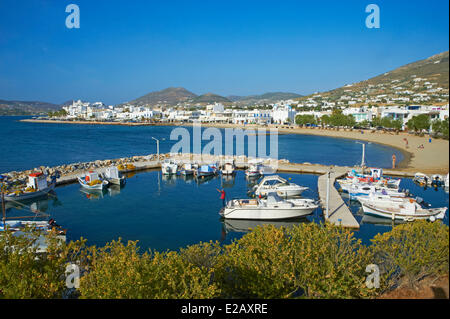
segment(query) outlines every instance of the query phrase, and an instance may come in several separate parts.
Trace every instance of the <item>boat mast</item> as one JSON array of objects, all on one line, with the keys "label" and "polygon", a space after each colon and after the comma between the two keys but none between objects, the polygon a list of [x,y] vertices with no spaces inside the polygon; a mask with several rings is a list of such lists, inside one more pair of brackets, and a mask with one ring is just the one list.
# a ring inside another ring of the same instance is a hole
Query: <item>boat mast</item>
[{"label": "boat mast", "polygon": [[366,144],[362,143],[362,156],[361,167],[364,168],[365,166],[365,145]]}]

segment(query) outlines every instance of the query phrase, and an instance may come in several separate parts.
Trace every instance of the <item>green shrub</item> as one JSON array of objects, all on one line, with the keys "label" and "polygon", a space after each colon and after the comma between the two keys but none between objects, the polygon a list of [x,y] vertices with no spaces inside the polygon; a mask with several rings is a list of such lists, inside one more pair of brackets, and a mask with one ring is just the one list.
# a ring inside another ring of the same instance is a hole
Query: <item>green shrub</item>
[{"label": "green shrub", "polygon": [[31,228],[26,228],[23,236],[14,236],[11,232],[7,231],[0,234],[0,298],[16,299],[33,298],[61,298],[66,289],[65,282],[65,277],[66,265],[70,262],[78,261],[82,260],[83,250],[86,240],[82,240],[65,244],[58,240],[55,233],[51,233],[47,236],[48,248],[46,253],[38,253],[36,242],[41,233]]},{"label": "green shrub", "polygon": [[283,298],[296,297],[319,298],[353,298],[366,297],[374,293],[365,286],[365,279],[367,275],[365,271],[366,266],[371,263],[371,256],[367,248],[354,238],[351,232],[338,227],[312,224],[303,224],[287,229],[270,226],[258,227],[237,241],[226,247],[216,274],[226,297],[249,298]]},{"label": "green shrub", "polygon": [[427,276],[438,276],[442,274],[448,273],[449,261],[449,227],[439,222],[417,221],[396,226],[389,232],[376,235],[372,240],[373,245],[371,247],[375,259],[374,263],[378,265],[383,275],[382,285],[384,285],[383,289],[387,290],[392,288],[399,284],[400,279],[404,278],[410,287],[414,287],[421,279]]},{"label": "green shrub", "polygon": [[137,242],[128,242],[126,246],[119,240],[108,243],[105,247],[98,249],[94,247],[90,249],[90,265],[87,273],[80,279],[80,288],[81,298],[146,298],[157,299],[162,298],[166,299],[173,298],[212,298],[218,294],[218,288],[210,282],[211,276],[210,272],[191,263],[184,259],[176,252],[147,252],[139,255]]}]

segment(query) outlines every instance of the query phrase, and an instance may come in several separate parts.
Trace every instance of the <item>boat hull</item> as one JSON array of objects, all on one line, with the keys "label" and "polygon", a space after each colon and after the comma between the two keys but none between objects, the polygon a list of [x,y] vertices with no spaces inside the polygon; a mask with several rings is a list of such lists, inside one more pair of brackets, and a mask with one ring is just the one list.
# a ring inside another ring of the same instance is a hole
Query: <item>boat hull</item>
[{"label": "boat hull", "polygon": [[44,196],[45,196],[51,191],[55,188],[56,183],[53,182],[50,186],[42,190],[37,191],[35,192],[31,192],[18,195],[10,196],[12,195],[6,195],[4,196],[5,202],[12,201],[20,201],[37,198]]},{"label": "boat hull", "polygon": [[362,206],[364,213],[373,216],[392,219],[397,220],[409,221],[410,220],[423,219],[427,220],[432,219],[443,219],[445,215],[446,208],[440,208],[432,210],[428,212],[419,213],[417,212],[413,214],[404,213],[399,210],[397,211],[391,211],[365,203]]},{"label": "boat hull", "polygon": [[101,190],[108,185],[108,182],[106,181],[102,181],[102,183],[94,185],[89,185],[83,181],[84,180],[79,177],[78,178],[79,184],[84,188],[88,190]]},{"label": "boat hull", "polygon": [[256,208],[232,208],[226,207],[221,210],[220,214],[226,219],[237,219],[260,220],[279,220],[295,218],[309,215],[318,207],[304,208],[290,208],[282,209],[260,208],[254,207]]}]

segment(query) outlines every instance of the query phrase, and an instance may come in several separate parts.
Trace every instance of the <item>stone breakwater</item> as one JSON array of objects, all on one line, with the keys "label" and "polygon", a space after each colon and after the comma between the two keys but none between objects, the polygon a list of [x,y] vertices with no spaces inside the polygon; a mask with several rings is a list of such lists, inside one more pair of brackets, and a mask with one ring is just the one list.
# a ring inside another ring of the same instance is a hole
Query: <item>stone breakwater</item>
[{"label": "stone breakwater", "polygon": [[[245,156],[222,156],[191,154],[172,154],[162,154],[158,155],[154,154],[139,156],[126,157],[115,159],[97,160],[89,162],[81,162],[62,165],[52,167],[44,166],[40,166],[29,170],[21,171],[13,171],[1,174],[8,176],[10,181],[14,182],[25,183],[29,174],[37,172],[42,172],[50,176],[55,174],[59,175],[58,184],[62,184],[72,182],[76,180],[76,176],[84,173],[90,170],[93,170],[101,172],[108,167],[117,166],[123,172],[129,172],[160,167],[160,162],[169,158],[181,162],[191,161],[200,164],[207,163],[222,162],[229,158],[234,158],[237,168],[246,168],[248,161],[252,159]],[[281,164],[288,164],[290,161],[283,159],[279,160],[271,159],[265,159],[263,162],[268,165],[277,166]]]}]

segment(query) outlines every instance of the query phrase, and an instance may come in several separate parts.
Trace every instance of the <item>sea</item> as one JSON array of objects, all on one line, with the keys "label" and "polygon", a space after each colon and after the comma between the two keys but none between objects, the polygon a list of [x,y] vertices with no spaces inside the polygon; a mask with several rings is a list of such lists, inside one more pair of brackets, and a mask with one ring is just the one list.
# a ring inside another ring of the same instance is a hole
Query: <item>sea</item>
[{"label": "sea", "polygon": [[[319,207],[312,215],[302,219],[272,222],[229,220],[222,220],[218,214],[222,204],[218,190],[224,187],[227,199],[247,197],[249,191],[258,180],[248,180],[242,170],[232,178],[216,177],[200,180],[189,177],[176,176],[166,177],[158,170],[150,170],[128,175],[126,186],[112,186],[102,192],[86,192],[77,183],[58,187],[49,197],[20,204],[7,203],[7,217],[40,214],[53,219],[67,230],[67,240],[76,240],[82,237],[88,239],[88,244],[101,246],[112,240],[137,241],[141,250],[174,250],[201,242],[218,241],[225,244],[239,238],[256,226],[267,223],[289,227],[300,223],[323,222],[322,211]],[[154,138],[159,140],[159,152],[168,153],[179,140],[170,138],[174,130],[181,127],[163,126],[131,126],[56,124],[19,122],[23,117],[0,117],[0,133],[2,137],[2,145],[0,161],[0,173],[31,169],[41,166],[49,166],[141,155],[155,154],[157,150]],[[307,162],[329,165],[345,165],[352,166],[361,162],[362,141],[339,138],[281,133],[278,137],[278,157],[297,163]],[[344,197],[351,210],[362,227],[353,233],[367,245],[376,234],[388,231],[393,227],[391,220],[369,218],[362,214],[360,206]],[[365,142],[365,162],[370,166],[390,168],[392,154],[396,155],[398,163],[404,158],[401,152],[388,146]],[[403,178],[400,187],[423,199],[434,207],[449,206],[449,196],[443,188],[423,188],[413,183],[411,179]],[[317,184],[318,175],[282,173],[278,174],[294,183],[308,187],[302,197],[318,199]],[[235,140],[228,142],[224,138],[218,147],[225,151],[227,143],[239,143]],[[183,127],[192,137],[192,127]],[[211,141],[206,138],[201,144],[206,146]],[[244,152],[248,155],[248,145],[244,145]],[[443,222],[448,225],[448,212]],[[225,136],[224,129],[219,129],[220,135]],[[235,145],[234,155],[239,147]],[[193,140],[189,147],[193,150]]]}]

